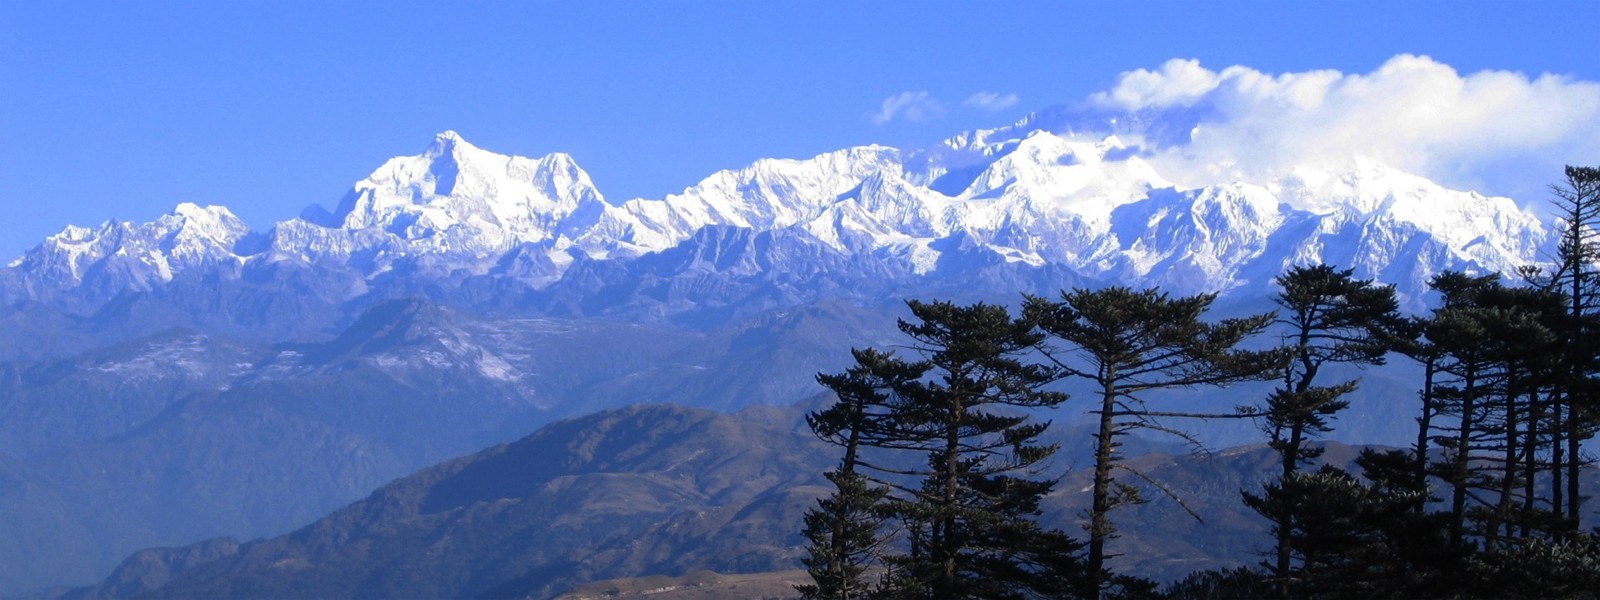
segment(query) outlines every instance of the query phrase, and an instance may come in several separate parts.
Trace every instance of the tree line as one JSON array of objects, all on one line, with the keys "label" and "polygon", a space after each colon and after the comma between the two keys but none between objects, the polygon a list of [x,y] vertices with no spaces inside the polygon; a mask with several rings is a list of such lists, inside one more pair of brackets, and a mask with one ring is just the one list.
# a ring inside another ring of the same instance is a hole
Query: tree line
[{"label": "tree line", "polygon": [[[839,464],[824,475],[835,487],[803,519],[812,582],[797,589],[808,599],[1341,597],[1587,597],[1600,593],[1600,539],[1581,520],[1580,474],[1589,461],[1582,448],[1600,425],[1600,168],[1567,167],[1565,181],[1553,187],[1562,228],[1550,268],[1525,268],[1512,278],[1447,271],[1429,281],[1439,300],[1427,315],[1402,315],[1393,288],[1328,265],[1295,266],[1277,277],[1276,311],[1242,318],[1208,319],[1216,294],[1175,297],[1156,289],[1074,289],[1053,298],[1025,296],[1018,311],[990,304],[908,301],[911,318],[898,322],[910,345],[896,350],[857,349],[851,369],[817,377],[838,399],[806,420],[817,436],[843,450]],[[1107,568],[1117,508],[1144,502],[1146,490],[1168,491],[1156,480],[1132,467],[1120,451],[1125,437],[1145,430],[1194,439],[1168,422],[1183,419],[1255,419],[1278,460],[1275,475],[1258,490],[1241,490],[1241,501],[1270,524],[1259,566],[1196,573],[1164,586]],[[1376,365],[1391,360],[1415,360],[1422,373],[1414,399],[1418,432],[1411,449],[1361,451],[1354,472],[1321,463],[1315,439],[1331,432],[1358,380],[1332,380],[1329,367]],[[1040,502],[1056,483],[1039,472],[1058,447],[1039,438],[1050,425],[1026,416],[1068,401],[1058,382],[1080,380],[1095,419],[1092,486],[1083,539],[1039,524]],[[1228,415],[1153,410],[1145,401],[1156,390],[1225,386],[1248,381],[1276,382],[1267,396]]]}]

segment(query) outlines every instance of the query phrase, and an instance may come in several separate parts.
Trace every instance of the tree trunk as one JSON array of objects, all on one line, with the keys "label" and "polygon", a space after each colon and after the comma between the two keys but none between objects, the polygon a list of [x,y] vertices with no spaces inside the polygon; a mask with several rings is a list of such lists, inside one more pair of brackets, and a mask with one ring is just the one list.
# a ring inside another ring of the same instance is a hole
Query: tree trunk
[{"label": "tree trunk", "polygon": [[[1417,489],[1427,489],[1427,472],[1429,440],[1431,429],[1431,422],[1435,412],[1433,393],[1433,381],[1435,376],[1436,358],[1431,356],[1425,360],[1425,371],[1424,386],[1422,394],[1422,411],[1418,421],[1419,429],[1415,449],[1414,484]],[[1419,502],[1416,507],[1416,512],[1421,513],[1425,510],[1425,502]]]},{"label": "tree trunk", "polygon": [[[1504,537],[1512,537],[1511,509],[1517,473],[1518,429],[1518,416],[1515,393],[1508,390],[1505,395],[1504,407],[1505,417],[1500,488],[1493,519],[1490,524],[1489,532],[1490,538],[1488,546],[1493,547],[1500,542],[1503,529]],[[1513,387],[1509,381],[1507,387]]]},{"label": "tree trunk", "polygon": [[959,477],[961,429],[963,422],[963,405],[961,394],[952,390],[952,400],[950,424],[946,431],[944,462],[944,483],[941,501],[942,505],[935,542],[940,564],[941,596],[953,597],[956,589],[956,541],[952,539],[955,528]]},{"label": "tree trunk", "polygon": [[[1291,595],[1291,536],[1296,517],[1293,510],[1285,509],[1279,515],[1277,526],[1277,538],[1275,574],[1278,580],[1278,594],[1281,599],[1288,599]],[[1283,461],[1280,483],[1287,489],[1289,479],[1297,471],[1301,445],[1304,435],[1304,423],[1297,419],[1290,427],[1290,439],[1282,454]]]},{"label": "tree trunk", "polygon": [[1102,585],[1101,577],[1105,558],[1104,550],[1106,540],[1110,533],[1109,519],[1111,471],[1114,447],[1113,441],[1114,414],[1116,391],[1113,384],[1113,373],[1103,373],[1102,393],[1099,428],[1097,433],[1089,547],[1087,588],[1083,594],[1085,598],[1099,598]]},{"label": "tree trunk", "polygon": [[1581,526],[1579,509],[1582,501],[1580,494],[1579,478],[1581,463],[1580,457],[1579,414],[1575,405],[1569,408],[1567,442],[1567,517],[1569,530],[1574,532],[1580,530]]},{"label": "tree trunk", "polygon": [[[1564,432],[1566,425],[1563,420],[1562,403],[1570,401],[1570,392],[1551,394],[1551,423],[1550,427],[1552,452],[1551,459],[1551,487],[1550,491],[1552,512],[1557,518],[1564,515],[1564,498],[1565,490],[1563,482],[1564,468]],[[1553,532],[1557,541],[1566,540],[1568,532],[1564,526]]]},{"label": "tree trunk", "polygon": [[1476,371],[1470,367],[1463,390],[1461,413],[1452,471],[1452,494],[1450,532],[1452,544],[1459,545],[1463,539],[1464,518],[1467,490],[1471,433],[1475,424],[1473,419]]}]

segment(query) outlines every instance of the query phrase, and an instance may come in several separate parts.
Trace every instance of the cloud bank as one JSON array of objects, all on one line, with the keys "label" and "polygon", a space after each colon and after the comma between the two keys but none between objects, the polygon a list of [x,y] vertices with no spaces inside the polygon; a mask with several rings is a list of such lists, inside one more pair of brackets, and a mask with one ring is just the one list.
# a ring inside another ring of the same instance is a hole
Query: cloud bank
[{"label": "cloud bank", "polygon": [[[1358,154],[1446,183],[1509,192],[1523,191],[1533,183],[1558,179],[1562,163],[1600,164],[1600,83],[1547,74],[1534,77],[1507,71],[1483,71],[1467,75],[1426,56],[1398,55],[1366,75],[1325,70],[1272,74],[1237,65],[1213,72],[1193,60],[1172,59],[1154,70],[1141,69],[1121,74],[1112,89],[1091,95],[1079,115],[1111,120],[1118,133],[1135,137],[1153,152],[1151,160],[1191,185],[1232,177],[1260,179],[1299,165],[1339,164]],[[1539,172],[1520,174],[1504,171],[1518,167]]]}]

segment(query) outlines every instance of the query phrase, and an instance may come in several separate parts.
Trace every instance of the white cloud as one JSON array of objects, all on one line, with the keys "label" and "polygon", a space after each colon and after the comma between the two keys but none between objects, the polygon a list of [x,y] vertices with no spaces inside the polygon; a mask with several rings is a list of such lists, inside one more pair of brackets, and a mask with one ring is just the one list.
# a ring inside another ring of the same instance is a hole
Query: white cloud
[{"label": "white cloud", "polygon": [[1118,78],[1117,86],[1108,92],[1097,93],[1090,98],[1098,104],[1112,105],[1131,110],[1150,107],[1162,107],[1191,104],[1218,86],[1219,75],[1201,67],[1197,60],[1172,59],[1164,63],[1158,72],[1141,69],[1123,73]]},{"label": "white cloud", "polygon": [[1019,102],[1018,95],[1011,93],[1004,94],[987,91],[980,91],[968,97],[962,102],[962,106],[993,112],[1004,110],[1016,106]]},{"label": "white cloud", "polygon": [[906,91],[886,98],[882,101],[879,111],[869,118],[876,125],[883,125],[898,118],[910,121],[924,121],[939,118],[943,113],[945,108],[943,104],[934,98],[926,91]]},{"label": "white cloud", "polygon": [[1097,112],[1139,115],[1138,123],[1158,123],[1179,135],[1155,141],[1162,166],[1201,185],[1209,172],[1265,176],[1301,164],[1346,160],[1360,154],[1449,184],[1489,184],[1505,192],[1528,187],[1526,182],[1487,182],[1483,179],[1517,179],[1517,173],[1494,174],[1508,165],[1540,165],[1540,172],[1522,175],[1532,181],[1554,181],[1563,163],[1592,164],[1600,160],[1600,83],[1547,74],[1532,78],[1518,72],[1486,71],[1465,75],[1426,56],[1398,55],[1368,74],[1351,74],[1328,70],[1270,74],[1237,65],[1213,72],[1192,60],[1170,60],[1154,71],[1141,69],[1121,74],[1113,88],[1089,97],[1090,108]]}]

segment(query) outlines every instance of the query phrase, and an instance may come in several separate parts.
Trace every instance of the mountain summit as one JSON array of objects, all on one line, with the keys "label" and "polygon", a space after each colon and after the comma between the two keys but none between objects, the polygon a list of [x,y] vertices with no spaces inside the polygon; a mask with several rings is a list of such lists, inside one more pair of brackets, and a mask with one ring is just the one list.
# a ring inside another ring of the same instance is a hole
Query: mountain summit
[{"label": "mountain summit", "polygon": [[605,202],[587,174],[566,154],[553,154],[537,159],[499,155],[474,146],[452,131],[445,131],[421,155],[393,158],[353,187],[334,214],[341,228],[352,231],[376,227],[410,242],[442,236],[486,250],[506,248],[517,242],[538,242],[569,233],[560,229],[580,211],[600,212]]},{"label": "mountain summit", "polygon": [[6,266],[7,276],[25,280],[40,290],[86,288],[113,293],[124,290],[141,291],[169,282],[179,273],[237,264],[240,258],[234,254],[234,246],[249,234],[249,228],[230,211],[222,206],[203,207],[187,202],[180,204],[170,213],[143,224],[109,220],[93,228],[68,226]]},{"label": "mountain summit", "polygon": [[[862,278],[918,289],[972,285],[953,276],[981,272],[985,281],[1034,281],[1046,289],[1063,281],[1158,285],[1174,292],[1259,290],[1287,265],[1320,261],[1354,268],[1357,275],[1397,284],[1406,303],[1419,308],[1427,277],[1443,269],[1506,271],[1536,261],[1549,239],[1548,226],[1509,199],[1453,190],[1356,155],[1339,168],[1307,166],[1267,181],[1239,181],[1191,189],[1179,188],[1119,138],[1012,128],[964,134],[931,149],[907,151],[877,146],[850,148],[802,160],[764,159],[738,170],[724,170],[666,198],[607,202],[585,171],[565,153],[533,158],[502,155],[476,147],[451,130],[439,134],[421,154],[392,158],[355,185],[331,213],[316,208],[254,236],[224,208],[181,205],[171,214],[146,224],[108,222],[95,229],[68,227],[5,268],[5,296],[12,301],[68,296],[91,308],[123,291],[147,291],[187,272],[218,273],[225,281],[258,269],[291,265],[362,282],[345,295],[356,297],[387,285],[415,289],[419,280],[449,288],[473,278],[503,281],[490,287],[529,298],[582,297],[644,275],[653,281],[720,273],[720,264],[745,265],[730,276],[787,282],[785,294],[804,299],[819,294],[807,285],[847,291]],[[766,258],[742,257],[684,271],[637,259],[725,237],[712,230],[743,230],[768,240],[757,245]],[[709,298],[684,298],[677,308],[650,308],[645,313],[673,312]],[[784,273],[818,275],[833,282],[794,281]]]}]

